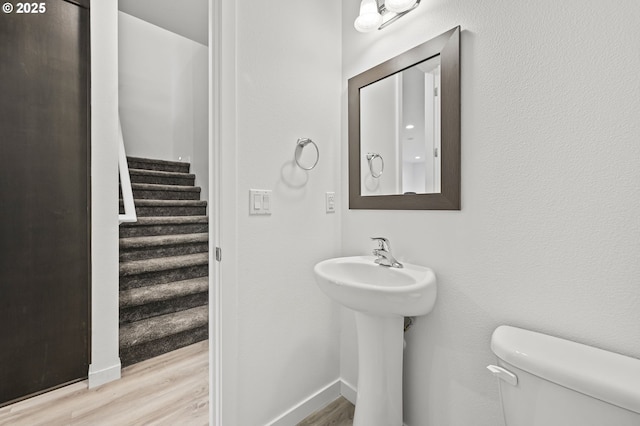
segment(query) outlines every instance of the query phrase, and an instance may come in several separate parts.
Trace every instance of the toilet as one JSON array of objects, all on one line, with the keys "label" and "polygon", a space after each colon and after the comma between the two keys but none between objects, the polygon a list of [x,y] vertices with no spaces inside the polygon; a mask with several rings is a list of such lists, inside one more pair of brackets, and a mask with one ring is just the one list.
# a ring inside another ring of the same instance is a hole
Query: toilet
[{"label": "toilet", "polygon": [[497,365],[491,365],[487,367],[498,379],[505,426],[640,426],[640,360],[570,341],[510,326],[500,326],[493,332],[490,347],[497,357]]}]

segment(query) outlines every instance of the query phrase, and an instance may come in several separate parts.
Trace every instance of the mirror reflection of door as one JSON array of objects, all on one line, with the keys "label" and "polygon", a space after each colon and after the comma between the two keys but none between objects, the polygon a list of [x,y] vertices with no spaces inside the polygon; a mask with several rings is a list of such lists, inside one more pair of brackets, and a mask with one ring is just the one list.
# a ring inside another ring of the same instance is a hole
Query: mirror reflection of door
[{"label": "mirror reflection of door", "polygon": [[[361,153],[361,194],[366,195],[380,195],[401,193],[401,182],[400,177],[402,162],[398,160],[401,147],[398,141],[399,134],[398,105],[399,73],[379,81],[366,87],[361,90],[361,102],[363,106],[361,114],[361,138],[362,142]],[[373,154],[377,157],[371,160],[367,158],[367,154]],[[384,169],[381,168],[384,161]]]},{"label": "mirror reflection of door", "polygon": [[[441,139],[440,122],[440,56],[436,56],[398,73],[360,89],[361,103],[361,171],[361,192],[364,196],[401,194],[441,193],[441,164],[440,147]],[[379,170],[370,170],[377,165],[366,160],[366,153],[378,153],[384,160],[385,168],[384,173],[378,178]]]}]

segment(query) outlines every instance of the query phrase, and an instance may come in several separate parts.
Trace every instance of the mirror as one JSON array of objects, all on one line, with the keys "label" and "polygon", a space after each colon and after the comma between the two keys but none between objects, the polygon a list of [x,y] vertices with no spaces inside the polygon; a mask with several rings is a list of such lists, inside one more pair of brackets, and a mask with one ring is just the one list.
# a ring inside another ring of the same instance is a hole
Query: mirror
[{"label": "mirror", "polygon": [[425,209],[460,210],[460,109],[459,26],[400,55],[349,79],[349,209]]},{"label": "mirror", "polygon": [[361,196],[384,195],[428,193],[440,193],[440,103],[439,99],[440,71],[440,56],[438,55],[360,89],[360,118],[361,128],[360,145],[362,154],[360,159],[361,179]]}]

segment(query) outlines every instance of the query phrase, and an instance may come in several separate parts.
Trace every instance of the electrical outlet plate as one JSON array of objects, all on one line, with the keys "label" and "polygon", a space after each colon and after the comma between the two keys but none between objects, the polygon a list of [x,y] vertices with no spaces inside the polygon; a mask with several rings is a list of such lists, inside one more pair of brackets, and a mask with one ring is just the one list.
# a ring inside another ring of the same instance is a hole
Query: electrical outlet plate
[{"label": "electrical outlet plate", "polygon": [[326,213],[334,213],[336,210],[336,199],[335,192],[326,192],[325,197]]},{"label": "electrical outlet plate", "polygon": [[250,209],[250,215],[270,215],[272,207],[272,190],[262,190],[250,189],[249,197]]}]

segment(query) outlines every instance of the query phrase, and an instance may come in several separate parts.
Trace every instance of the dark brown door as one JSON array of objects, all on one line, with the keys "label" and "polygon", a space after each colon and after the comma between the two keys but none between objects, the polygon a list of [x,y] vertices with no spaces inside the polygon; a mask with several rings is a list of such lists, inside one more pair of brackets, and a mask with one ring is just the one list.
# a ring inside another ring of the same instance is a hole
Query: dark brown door
[{"label": "dark brown door", "polygon": [[86,377],[89,363],[89,290],[90,286],[89,223],[89,10],[73,2],[50,0],[30,4],[40,9],[19,12],[17,1],[5,0],[13,5],[12,13],[0,12],[0,405]]}]

